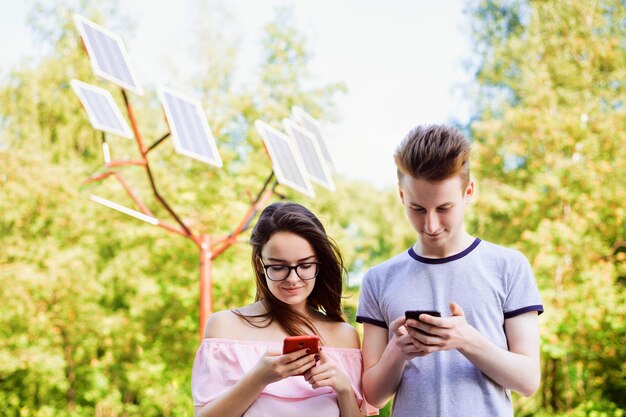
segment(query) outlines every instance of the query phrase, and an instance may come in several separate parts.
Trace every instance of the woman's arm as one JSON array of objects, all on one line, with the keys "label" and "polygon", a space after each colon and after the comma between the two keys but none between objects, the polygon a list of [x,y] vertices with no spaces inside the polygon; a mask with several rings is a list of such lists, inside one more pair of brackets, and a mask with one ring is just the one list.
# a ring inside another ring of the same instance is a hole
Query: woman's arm
[{"label": "woman's arm", "polygon": [[303,373],[315,364],[314,354],[308,354],[306,348],[295,352],[284,355],[277,352],[268,352],[262,357],[254,368],[244,375],[244,377],[222,395],[202,407],[196,407],[193,412],[195,417],[241,417],[252,404],[267,385],[285,378]]},{"label": "woman's arm", "polygon": [[[194,417],[241,417],[257,398],[268,384],[279,381],[287,377],[303,373],[315,364],[314,354],[308,354],[306,348],[295,352],[283,355],[279,352],[266,352],[252,369],[239,381],[220,396],[203,406],[194,408]],[[213,315],[206,324],[204,338],[219,338],[229,334],[228,327],[232,325],[231,317],[229,312],[221,312]]]},{"label": "woman's arm", "polygon": [[204,406],[194,408],[194,417],[201,417],[220,416],[227,417],[241,417],[263,390],[266,385],[255,377],[252,373],[248,373],[236,384],[222,395]]}]

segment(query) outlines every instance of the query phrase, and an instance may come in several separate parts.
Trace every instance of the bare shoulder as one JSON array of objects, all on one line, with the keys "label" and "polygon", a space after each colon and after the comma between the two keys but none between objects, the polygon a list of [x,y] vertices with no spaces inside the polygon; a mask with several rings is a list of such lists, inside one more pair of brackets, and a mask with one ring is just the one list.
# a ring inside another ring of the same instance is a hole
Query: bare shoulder
[{"label": "bare shoulder", "polygon": [[254,329],[256,323],[260,327],[267,322],[267,318],[264,314],[266,310],[262,303],[257,302],[253,304],[230,310],[219,311],[213,314],[209,319],[205,327],[204,338],[246,339],[250,338],[250,331]]},{"label": "bare shoulder", "polygon": [[350,324],[343,322],[333,322],[331,323],[327,323],[324,327],[326,331],[324,332],[323,336],[327,341],[329,346],[344,348],[351,348],[360,349],[360,338],[356,329]]},{"label": "bare shoulder", "polygon": [[229,310],[223,310],[225,311],[214,312],[210,317],[205,326],[204,338],[232,338],[235,332],[233,330],[241,325],[240,319],[236,314]]},{"label": "bare shoulder", "polygon": [[236,309],[235,310],[243,315],[248,316],[253,316],[251,317],[262,315],[267,313],[267,309],[262,302],[257,302],[252,304]]}]

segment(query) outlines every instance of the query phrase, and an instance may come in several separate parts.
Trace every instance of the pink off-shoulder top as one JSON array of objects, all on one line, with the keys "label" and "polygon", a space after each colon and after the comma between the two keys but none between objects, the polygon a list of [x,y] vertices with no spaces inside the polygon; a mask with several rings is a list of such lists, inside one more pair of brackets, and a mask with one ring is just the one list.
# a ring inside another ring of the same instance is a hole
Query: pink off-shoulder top
[{"label": "pink off-shoulder top", "polygon": [[[196,354],[192,372],[192,393],[195,406],[203,406],[221,395],[240,380],[252,369],[267,350],[280,351],[282,347],[280,343],[212,338],[204,339]],[[301,376],[293,376],[268,385],[244,414],[245,417],[274,417],[289,416],[306,417],[310,416],[339,417],[339,409],[335,391],[331,387],[314,388]],[[323,346],[328,356],[350,379],[354,393],[362,413],[366,415],[377,415],[378,410],[366,402],[361,391],[362,357],[359,349]]]}]

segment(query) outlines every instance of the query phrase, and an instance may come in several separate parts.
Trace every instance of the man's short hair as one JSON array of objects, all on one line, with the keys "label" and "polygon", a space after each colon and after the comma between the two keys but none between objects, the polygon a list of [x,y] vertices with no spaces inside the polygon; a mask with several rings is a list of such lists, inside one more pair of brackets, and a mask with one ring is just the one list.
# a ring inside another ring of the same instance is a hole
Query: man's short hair
[{"label": "man's short hair", "polygon": [[395,151],[394,156],[399,183],[406,174],[416,179],[422,179],[435,182],[442,181],[457,175],[461,178],[464,188],[469,184],[470,172],[469,168],[470,142],[459,130],[450,126],[442,125],[419,125],[411,130],[405,137]]}]

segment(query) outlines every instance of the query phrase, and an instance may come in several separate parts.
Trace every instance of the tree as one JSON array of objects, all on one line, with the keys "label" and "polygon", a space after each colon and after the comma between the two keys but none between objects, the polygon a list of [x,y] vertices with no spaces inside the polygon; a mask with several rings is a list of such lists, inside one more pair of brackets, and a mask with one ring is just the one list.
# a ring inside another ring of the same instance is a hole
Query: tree
[{"label": "tree", "polygon": [[[187,415],[191,414],[190,369],[197,346],[198,251],[188,240],[167,236],[162,231],[89,202],[80,184],[101,166],[100,135],[91,128],[67,81],[73,77],[108,88],[121,105],[121,97],[110,84],[93,78],[73,26],[69,9],[59,2],[36,10],[33,21],[51,42],[49,52],[34,65],[17,69],[0,89],[0,143],[0,194],[11,198],[0,198],[0,294],[3,300],[0,309],[0,414],[10,416],[152,416]],[[248,196],[256,192],[272,169],[252,124],[257,117],[276,124],[296,102],[317,116],[331,113],[328,106],[336,89],[332,85],[309,89],[297,79],[306,72],[306,44],[296,30],[292,19],[281,13],[265,36],[268,52],[257,84],[234,92],[226,74],[236,65],[207,66],[206,77],[189,81],[205,101],[209,119],[225,163],[222,171],[177,156],[167,141],[151,156],[160,190],[183,218],[195,220],[191,227],[218,235],[228,233],[245,212]],[[407,231],[394,224],[394,217],[402,214],[393,194],[380,192],[362,184],[338,179],[338,193],[321,192],[313,202],[281,187],[289,199],[300,200],[318,213],[344,250],[349,270],[357,271],[407,245]],[[237,244],[215,262],[215,309],[226,309],[251,301],[255,294],[249,261],[249,248]],[[157,139],[166,128],[152,92],[143,99],[131,96],[144,137]],[[274,55],[281,50],[298,65],[285,64],[289,71],[272,76],[273,88],[263,74],[273,72]],[[105,182],[90,190],[126,205],[122,191],[115,182]],[[87,5],[81,13],[115,29],[120,18]],[[114,156],[132,156],[136,150],[133,143],[110,138]],[[148,190],[142,170],[124,169],[124,175],[137,189]],[[353,318],[356,299],[354,292],[346,302],[346,312]],[[153,202],[148,205],[162,219],[168,215]],[[229,45],[208,63],[214,62],[233,46]],[[284,81],[290,88],[275,92]]]},{"label": "tree", "polygon": [[536,415],[539,409],[561,415],[584,415],[593,409],[617,415],[626,408],[626,385],[624,378],[626,324],[624,242],[626,234],[626,160],[624,122],[626,118],[626,10],[622,1],[581,2],[572,0],[538,1],[486,1],[477,2],[469,11],[475,19],[474,35],[480,54],[477,58],[478,111],[471,127],[474,144],[474,172],[478,179],[479,199],[471,224],[478,234],[497,242],[517,247],[530,258],[540,286],[546,312],[541,318],[543,383],[537,396],[520,404],[521,414]]}]

